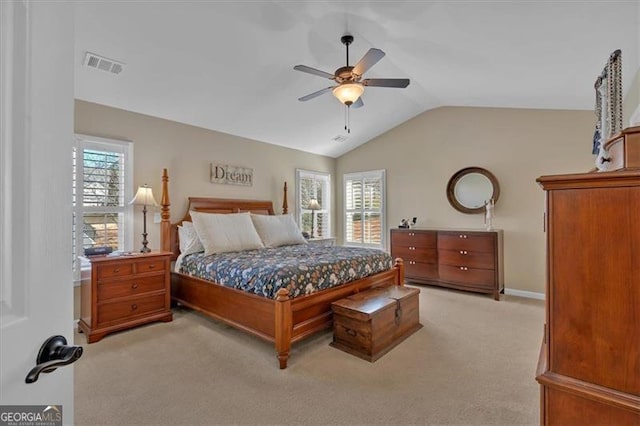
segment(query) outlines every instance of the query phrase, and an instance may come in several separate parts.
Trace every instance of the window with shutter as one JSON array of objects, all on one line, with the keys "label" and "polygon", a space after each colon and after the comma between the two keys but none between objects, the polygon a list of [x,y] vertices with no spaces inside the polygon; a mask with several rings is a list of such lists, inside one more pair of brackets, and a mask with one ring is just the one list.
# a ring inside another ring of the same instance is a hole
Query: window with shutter
[{"label": "window with shutter", "polygon": [[[331,237],[331,175],[326,173],[296,169],[296,220],[301,230],[312,236],[312,223],[313,225],[313,236],[317,238],[324,238]],[[309,207],[313,207],[312,200],[316,200],[319,208],[315,210]]]},{"label": "window with shutter", "polygon": [[111,140],[89,136],[76,135],[76,143],[73,150],[73,180],[72,184],[73,222],[72,264],[75,278],[78,279],[81,267],[78,257],[83,255],[85,248],[98,246],[108,246],[115,250],[129,250],[132,245],[133,210],[127,203],[133,197],[132,162],[132,146],[131,142]]},{"label": "window with shutter", "polygon": [[383,249],[385,245],[385,237],[386,233],[384,211],[385,213],[385,170],[378,170],[344,175],[345,212],[344,225],[344,245],[370,247]]}]

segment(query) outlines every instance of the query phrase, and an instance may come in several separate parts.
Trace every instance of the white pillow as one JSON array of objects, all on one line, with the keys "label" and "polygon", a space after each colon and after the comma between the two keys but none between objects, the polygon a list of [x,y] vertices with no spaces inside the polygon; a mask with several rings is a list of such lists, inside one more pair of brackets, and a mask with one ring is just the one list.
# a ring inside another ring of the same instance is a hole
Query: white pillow
[{"label": "white pillow", "polygon": [[202,213],[198,212],[191,212],[191,217],[196,231],[203,245],[206,256],[217,253],[238,251],[256,249],[264,247],[262,242],[252,223],[249,213],[225,214]]},{"label": "white pillow", "polygon": [[251,218],[256,230],[260,237],[263,243],[267,247],[276,247],[284,245],[299,244],[306,244],[307,242],[294,220],[290,215],[261,215],[251,214]]},{"label": "white pillow", "polygon": [[190,254],[204,251],[204,248],[197,234],[192,222],[184,221],[181,227],[179,224],[178,229],[179,245],[181,254],[186,256],[186,255]]}]

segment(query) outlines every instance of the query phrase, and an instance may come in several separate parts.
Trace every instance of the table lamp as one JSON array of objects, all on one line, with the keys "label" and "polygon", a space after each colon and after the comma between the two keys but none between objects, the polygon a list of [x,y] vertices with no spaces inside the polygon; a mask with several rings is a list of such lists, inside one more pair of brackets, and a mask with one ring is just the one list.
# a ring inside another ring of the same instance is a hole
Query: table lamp
[{"label": "table lamp", "polygon": [[151,251],[147,246],[148,243],[147,238],[146,221],[147,205],[158,206],[158,205],[153,196],[151,187],[150,189],[146,183],[145,185],[139,187],[135,196],[129,203],[135,205],[143,205],[143,230],[142,237],[143,235],[142,246],[140,252],[147,253]]},{"label": "table lamp", "polygon": [[314,227],[315,211],[321,209],[321,207],[318,202],[317,199],[311,199],[307,207],[311,212],[312,216],[311,229],[311,234],[310,238],[315,238],[314,231]]}]

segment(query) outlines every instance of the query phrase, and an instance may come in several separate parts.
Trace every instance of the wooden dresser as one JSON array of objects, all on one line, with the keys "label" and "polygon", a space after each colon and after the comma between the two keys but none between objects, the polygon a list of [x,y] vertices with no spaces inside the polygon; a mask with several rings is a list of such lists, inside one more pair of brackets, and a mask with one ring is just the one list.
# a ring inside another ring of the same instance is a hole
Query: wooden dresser
[{"label": "wooden dresser", "polygon": [[627,171],[547,176],[537,179],[546,192],[547,270],[546,325],[536,378],[541,386],[541,425],[640,425],[640,171]]},{"label": "wooden dresser", "polygon": [[86,334],[88,343],[96,342],[107,334],[154,321],[171,321],[170,300],[170,252],[154,252],[145,254],[137,254],[117,257],[103,256],[90,258],[91,268],[82,271],[81,294],[81,317],[78,325],[80,331]]},{"label": "wooden dresser", "polygon": [[399,257],[404,260],[406,280],[410,281],[490,294],[494,296],[495,300],[499,300],[499,295],[504,289],[502,253],[503,249],[503,234],[501,230],[486,231],[474,230],[465,230],[417,229],[391,229],[391,254],[394,258]]}]

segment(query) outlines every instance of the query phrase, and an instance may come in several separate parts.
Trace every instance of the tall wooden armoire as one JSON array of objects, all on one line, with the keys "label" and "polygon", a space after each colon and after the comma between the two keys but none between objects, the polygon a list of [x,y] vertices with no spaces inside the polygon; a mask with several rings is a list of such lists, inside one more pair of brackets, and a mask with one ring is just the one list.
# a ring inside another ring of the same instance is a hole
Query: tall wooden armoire
[{"label": "tall wooden armoire", "polygon": [[546,176],[537,179],[546,192],[547,274],[545,331],[536,380],[541,384],[541,425],[640,425],[640,169],[609,172]]}]

